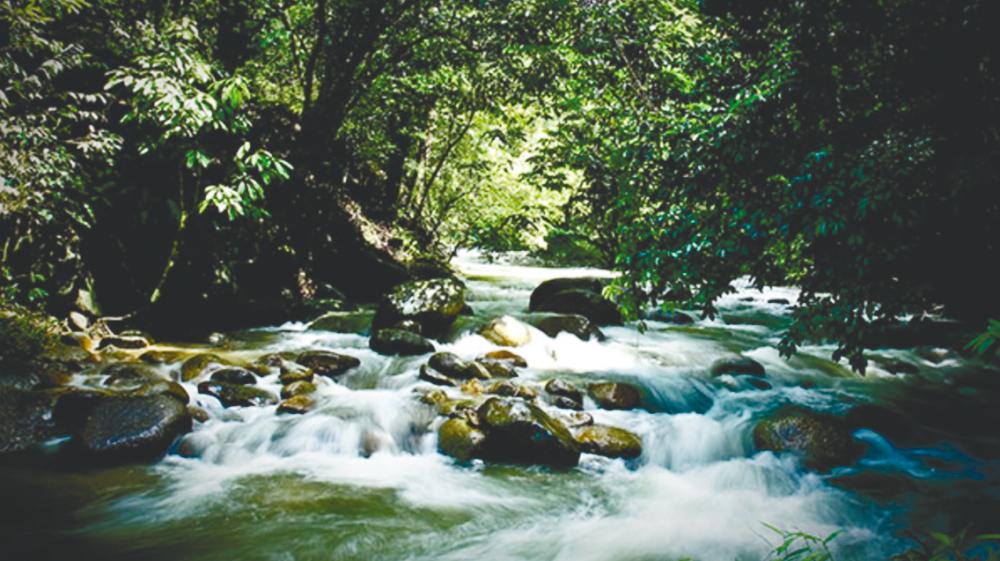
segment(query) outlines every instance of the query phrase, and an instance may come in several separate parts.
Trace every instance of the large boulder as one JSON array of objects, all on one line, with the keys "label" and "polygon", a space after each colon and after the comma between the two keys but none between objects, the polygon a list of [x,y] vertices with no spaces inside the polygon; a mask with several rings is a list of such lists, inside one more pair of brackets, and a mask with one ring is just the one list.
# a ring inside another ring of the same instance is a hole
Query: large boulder
[{"label": "large boulder", "polygon": [[640,437],[629,431],[621,428],[603,425],[591,425],[578,428],[575,434],[577,442],[583,452],[614,458],[634,459],[642,455],[642,442]]},{"label": "large boulder", "polygon": [[732,356],[719,359],[712,363],[710,370],[712,376],[733,375],[744,375],[760,377],[765,376],[766,372],[764,366],[755,360],[748,357],[740,356]]},{"label": "large boulder", "polygon": [[198,384],[198,392],[215,397],[226,407],[240,406],[244,407],[273,405],[278,402],[277,398],[269,392],[255,386],[250,386],[209,381]]},{"label": "large boulder", "polygon": [[640,394],[637,388],[631,384],[616,382],[599,382],[588,385],[588,393],[598,406],[605,409],[624,410],[639,408],[640,403]]},{"label": "large boulder", "polygon": [[788,406],[775,411],[756,425],[753,430],[753,441],[756,449],[777,452],[792,452],[801,455],[803,463],[806,467],[820,471],[827,471],[833,467],[852,463],[859,458],[863,451],[862,445],[854,439],[849,426],[837,417],[819,413],[795,406]]},{"label": "large boulder", "polygon": [[488,340],[500,346],[511,347],[516,347],[528,344],[531,340],[531,330],[527,325],[516,319],[510,316],[502,316],[491,321],[479,331],[479,334]]},{"label": "large boulder", "polygon": [[617,306],[612,302],[606,299],[598,292],[580,289],[570,289],[555,293],[537,306],[536,310],[566,314],[574,314],[581,315],[599,325],[621,325],[623,322],[621,314]]},{"label": "large boulder", "polygon": [[579,447],[567,428],[538,407],[518,399],[494,397],[489,399],[478,408],[477,415],[481,428],[487,436],[483,451],[483,459],[492,461],[542,465],[557,467],[572,467],[578,464],[580,453]]},{"label": "large boulder", "polygon": [[191,430],[193,421],[186,407],[177,400],[165,395],[144,397],[114,397],[101,400],[94,405],[76,436],[75,442],[80,451],[90,458],[103,462],[125,462],[157,459],[166,452],[177,437]]},{"label": "large boulder", "polygon": [[434,352],[435,348],[431,341],[412,331],[390,328],[377,329],[369,340],[369,347],[379,354],[388,355],[414,356]]},{"label": "large boulder", "polygon": [[465,288],[461,282],[453,279],[429,279],[408,282],[398,285],[384,296],[373,321],[373,330],[390,326],[402,320],[413,320],[420,324],[423,333],[429,336],[437,336],[445,333],[465,306],[464,294]]},{"label": "large boulder", "polygon": [[606,337],[601,330],[590,320],[582,315],[574,314],[559,315],[547,316],[534,321],[534,326],[547,335],[554,338],[561,333],[569,333],[584,341],[588,340],[592,337],[599,341],[603,341]]},{"label": "large boulder", "polygon": [[356,367],[360,366],[360,360],[353,356],[341,354],[329,351],[308,351],[300,354],[297,358],[295,362],[313,371],[315,374],[330,377],[337,377]]},{"label": "large boulder", "polygon": [[592,277],[572,277],[570,278],[558,278],[546,280],[536,287],[532,293],[529,300],[529,311],[537,311],[541,310],[541,305],[547,300],[556,294],[563,291],[576,289],[589,291],[600,295],[607,284],[607,279]]},{"label": "large boulder", "polygon": [[465,418],[456,417],[447,419],[438,429],[438,448],[441,452],[454,458],[464,463],[483,456],[483,446],[487,436],[480,430],[475,427]]},{"label": "large boulder", "polygon": [[480,364],[474,361],[465,361],[453,353],[447,352],[440,352],[431,356],[428,362],[428,366],[448,377],[453,379],[464,380],[477,378],[478,379],[487,379],[491,377],[487,369]]},{"label": "large boulder", "polygon": [[57,396],[51,392],[34,392],[17,389],[0,388],[0,455],[28,450],[58,434],[57,428],[53,413]]}]

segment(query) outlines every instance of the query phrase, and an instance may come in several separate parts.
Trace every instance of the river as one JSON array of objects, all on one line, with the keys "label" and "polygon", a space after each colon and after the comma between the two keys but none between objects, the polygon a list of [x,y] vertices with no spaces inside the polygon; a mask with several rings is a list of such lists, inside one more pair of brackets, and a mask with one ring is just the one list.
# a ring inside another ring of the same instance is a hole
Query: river
[{"label": "river", "polygon": [[[274,407],[225,408],[187,384],[193,402],[211,415],[155,465],[92,470],[0,468],[0,535],[12,561],[40,559],[341,561],[352,560],[458,560],[672,561],[688,557],[702,561],[763,560],[780,537],[765,525],[823,536],[840,531],[833,543],[838,560],[886,560],[904,547],[901,529],[1000,531],[1000,414],[1000,373],[939,349],[878,350],[865,378],[829,360],[832,346],[807,347],[787,361],[774,348],[790,308],[776,299],[796,300],[795,289],[752,290],[743,286],[720,301],[721,317],[681,326],[651,322],[642,334],[634,325],[603,328],[608,340],[584,342],[566,333],[552,339],[537,332],[530,343],[516,351],[529,361],[521,380],[622,380],[643,388],[643,410],[601,411],[588,399],[585,407],[598,422],[627,428],[642,437],[644,454],[632,463],[588,455],[570,472],[502,465],[461,466],[436,451],[436,413],[417,399],[418,369],[427,357],[384,357],[369,350],[365,334],[308,330],[302,322],[229,334],[225,347],[210,350],[239,360],[284,350],[329,349],[359,357],[363,365],[340,379],[319,381],[316,410],[304,415],[277,415]],[[755,451],[750,436],[756,419],[789,402],[840,415],[860,405],[887,412],[853,434],[868,447],[856,465],[821,474],[804,469],[794,456]],[[466,279],[474,318],[462,318],[451,341],[437,346],[469,359],[497,347],[468,329],[476,323],[504,314],[525,317],[530,290],[549,277],[608,274],[601,271],[489,263],[465,254],[454,263]],[[706,373],[715,359],[741,352],[766,366],[771,389],[760,389],[741,380],[712,378]],[[896,359],[918,366],[918,373],[894,375],[878,366]],[[277,394],[281,388],[275,374],[259,383]],[[372,315],[361,311],[352,317],[362,327]],[[173,375],[179,365],[161,366],[164,377]],[[76,383],[94,383],[87,372]]]}]

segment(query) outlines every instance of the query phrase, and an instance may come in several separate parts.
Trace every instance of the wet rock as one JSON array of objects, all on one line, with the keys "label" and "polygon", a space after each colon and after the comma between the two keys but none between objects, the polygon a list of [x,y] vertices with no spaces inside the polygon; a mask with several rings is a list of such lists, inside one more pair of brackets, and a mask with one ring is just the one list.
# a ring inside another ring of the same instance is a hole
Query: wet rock
[{"label": "wet rock", "polygon": [[304,414],[314,409],[315,403],[313,399],[306,395],[297,395],[288,398],[281,402],[277,409],[277,413],[300,414]]},{"label": "wet rock", "polygon": [[103,369],[100,374],[108,377],[103,381],[103,385],[114,388],[120,388],[137,387],[150,382],[162,380],[162,378],[146,365],[137,363],[114,363]]},{"label": "wet rock", "polygon": [[538,407],[517,399],[494,397],[482,404],[477,411],[480,427],[487,435],[482,458],[493,461],[542,465],[556,467],[572,467],[578,463],[580,450],[569,430]]},{"label": "wet rock", "polygon": [[772,389],[772,385],[768,382],[759,378],[755,377],[750,377],[748,383],[753,387],[760,390],[767,390]]},{"label": "wet rock", "polygon": [[278,400],[274,395],[267,391],[257,387],[208,381],[198,384],[198,392],[215,397],[226,407],[241,406],[241,407],[274,405]]},{"label": "wet rock", "polygon": [[804,465],[812,470],[827,471],[834,466],[850,464],[859,458],[863,451],[862,446],[854,440],[848,425],[836,417],[818,413],[798,407],[790,406],[775,411],[756,425],[753,431],[753,441],[756,449],[777,452],[793,452],[801,455]]},{"label": "wet rock", "polygon": [[418,379],[429,382],[433,384],[445,386],[455,386],[459,385],[459,381],[455,380],[432,368],[429,365],[425,364],[420,367],[419,372]]},{"label": "wet rock", "polygon": [[360,360],[355,357],[328,351],[307,351],[299,355],[295,362],[311,370],[317,375],[332,377],[340,376],[350,370],[357,367],[361,364]]},{"label": "wet rock", "polygon": [[951,349],[929,346],[921,346],[914,349],[914,352],[922,359],[935,364],[939,364],[950,358],[954,358],[954,353]]},{"label": "wet rock", "polygon": [[102,337],[98,345],[98,349],[102,350],[108,347],[113,346],[119,349],[141,349],[150,346],[150,342],[147,338],[140,336],[113,336]]},{"label": "wet rock", "polygon": [[474,378],[472,379],[466,380],[458,387],[462,392],[469,395],[476,396],[482,395],[486,390],[479,380]]},{"label": "wet rock", "polygon": [[314,374],[312,370],[294,362],[287,360],[281,360],[279,367],[279,380],[284,386],[299,381],[305,381],[310,382],[314,379]]},{"label": "wet rock", "polygon": [[514,383],[508,380],[502,380],[492,384],[483,391],[489,394],[510,397],[518,397],[529,401],[535,399],[538,395],[536,391],[524,385]]},{"label": "wet rock", "polygon": [[211,417],[209,413],[205,410],[199,407],[188,405],[187,410],[189,414],[193,420],[199,423],[205,423],[209,421]]},{"label": "wet rock", "polygon": [[638,408],[640,404],[640,394],[637,388],[630,384],[615,382],[601,382],[588,385],[588,393],[598,406],[604,409],[610,409],[625,410]]},{"label": "wet rock", "polygon": [[271,353],[260,356],[254,363],[259,367],[269,368],[272,367],[281,367],[283,363],[288,362],[294,363],[297,357],[296,353],[289,351],[283,352]]},{"label": "wet rock", "polygon": [[395,329],[412,332],[418,335],[422,335],[422,326],[417,322],[413,320],[402,320],[393,324],[392,328]]},{"label": "wet rock", "polygon": [[306,329],[317,331],[327,331],[341,333],[348,333],[363,334],[367,332],[369,328],[371,319],[370,313],[348,312],[329,312],[308,323]]},{"label": "wet rock", "polygon": [[475,363],[482,367],[488,372],[490,377],[497,378],[513,378],[518,376],[517,372],[509,362],[484,358],[475,360]]},{"label": "wet rock", "polygon": [[623,321],[620,312],[614,303],[604,298],[600,293],[577,289],[572,289],[559,292],[546,299],[537,307],[537,311],[545,311],[563,314],[572,314],[581,315],[598,325],[622,325]]},{"label": "wet rock", "polygon": [[449,378],[462,380],[474,378],[487,379],[490,377],[489,372],[481,365],[474,362],[468,362],[461,359],[455,354],[448,352],[439,352],[431,356],[427,364],[433,369]]},{"label": "wet rock", "polygon": [[58,396],[49,392],[34,392],[18,389],[0,388],[0,454],[14,453],[26,451],[59,434],[53,413]]},{"label": "wet rock", "polygon": [[167,364],[178,362],[183,359],[185,355],[181,351],[161,350],[151,350],[145,352],[139,356],[139,360],[145,363],[154,365]]},{"label": "wet rock", "polygon": [[479,334],[495,344],[502,346],[516,347],[528,344],[531,340],[531,330],[527,325],[516,319],[510,316],[503,316],[493,320],[480,330]]},{"label": "wet rock", "polygon": [[884,363],[883,368],[887,371],[895,375],[903,374],[907,375],[911,375],[919,373],[919,369],[916,365],[900,360],[892,360]]},{"label": "wet rock", "polygon": [[467,303],[463,306],[463,307],[459,315],[466,316],[470,316],[470,317],[475,315],[475,313],[472,307]]},{"label": "wet rock", "polygon": [[711,366],[710,371],[712,376],[733,375],[743,375],[763,377],[766,374],[764,366],[755,360],[748,357],[738,356],[727,357],[716,360]]},{"label": "wet rock", "polygon": [[552,397],[551,403],[557,407],[578,410],[583,408],[583,395],[581,391],[571,384],[560,379],[551,379],[545,385],[545,391]]},{"label": "wet rock", "polygon": [[607,279],[592,277],[576,277],[574,278],[557,278],[544,281],[539,286],[535,288],[530,297],[529,302],[529,311],[536,311],[540,310],[543,303],[556,294],[563,291],[576,289],[589,291],[600,295],[607,283]]},{"label": "wet rock", "polygon": [[557,419],[570,429],[574,429],[594,424],[594,419],[589,413],[582,411],[572,411],[557,411],[552,414],[553,417]]},{"label": "wet rock", "polygon": [[215,369],[233,365],[229,362],[214,354],[205,353],[196,355],[186,360],[181,367],[181,380],[187,382],[195,379],[209,373]]},{"label": "wet rock", "polygon": [[501,349],[499,350],[491,351],[484,354],[481,358],[486,359],[509,363],[511,366],[518,367],[528,367],[527,361],[524,358],[517,354],[505,349]]},{"label": "wet rock", "polygon": [[562,333],[569,333],[584,341],[594,338],[599,341],[605,340],[606,338],[602,331],[590,320],[582,315],[570,314],[550,316],[539,319],[534,322],[535,327],[550,337],[555,337]]},{"label": "wet rock", "polygon": [[369,347],[380,354],[387,355],[414,356],[429,353],[435,350],[433,343],[429,340],[416,333],[399,329],[386,328],[377,330],[369,339]]},{"label": "wet rock", "polygon": [[459,418],[449,418],[440,427],[438,431],[438,448],[440,452],[456,459],[464,464],[474,458],[482,457],[486,435],[481,431],[470,424],[467,420]]},{"label": "wet rock", "polygon": [[250,371],[246,369],[238,367],[226,367],[213,371],[210,377],[210,381],[230,384],[245,385],[254,385],[257,381],[257,377]]},{"label": "wet rock", "polygon": [[642,455],[642,442],[640,437],[627,430],[615,427],[603,425],[590,425],[582,427],[575,431],[576,440],[583,452],[614,458],[633,459]]},{"label": "wet rock", "polygon": [[161,395],[173,398],[183,404],[187,404],[190,398],[183,386],[171,380],[158,379],[145,384],[136,389],[124,393],[123,395],[134,397],[142,397],[157,396]]},{"label": "wet rock", "polygon": [[310,381],[302,380],[298,380],[290,383],[282,388],[280,395],[282,399],[287,399],[292,397],[314,393],[317,389],[315,385]]},{"label": "wet rock", "polygon": [[772,298],[767,300],[767,303],[771,304],[780,305],[790,305],[790,301],[788,299],[782,298]]},{"label": "wet rock", "polygon": [[177,437],[192,430],[192,418],[185,405],[167,396],[160,395],[147,397],[119,397],[100,400],[90,411],[75,441],[81,452],[90,458],[105,463],[115,463],[156,459],[166,452]]},{"label": "wet rock", "polygon": [[689,325],[695,322],[694,318],[687,314],[676,310],[665,310],[661,308],[645,311],[642,316],[644,320],[680,325]]},{"label": "wet rock", "polygon": [[464,307],[464,285],[455,279],[429,279],[407,282],[399,285],[385,295],[373,320],[373,329],[388,327],[401,320],[412,320],[420,324],[425,335],[436,336],[445,333]]}]

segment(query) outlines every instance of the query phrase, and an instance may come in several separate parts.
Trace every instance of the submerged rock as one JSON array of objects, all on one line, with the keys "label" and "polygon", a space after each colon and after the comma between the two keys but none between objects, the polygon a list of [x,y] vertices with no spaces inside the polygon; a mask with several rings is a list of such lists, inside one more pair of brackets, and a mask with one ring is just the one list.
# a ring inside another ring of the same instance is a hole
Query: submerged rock
[{"label": "submerged rock", "polygon": [[377,330],[369,339],[369,347],[380,354],[387,355],[414,356],[434,352],[435,348],[431,341],[414,332],[398,329],[386,328]]},{"label": "submerged rock", "polygon": [[481,359],[488,359],[508,363],[512,366],[517,367],[528,367],[527,361],[524,358],[517,354],[505,349],[501,349],[485,353]]},{"label": "submerged rock", "polygon": [[685,313],[674,310],[665,310],[660,307],[644,312],[642,316],[644,320],[654,321],[679,325],[689,325],[694,323],[696,319]]},{"label": "submerged rock", "polygon": [[479,458],[483,456],[483,446],[486,440],[485,433],[471,425],[466,419],[458,418],[449,418],[438,429],[438,447],[439,451],[458,460],[463,463],[467,462],[474,458]]},{"label": "submerged rock", "polygon": [[246,369],[238,367],[225,367],[211,372],[210,381],[242,385],[252,385],[256,384],[257,378],[252,372]]},{"label": "submerged rock", "polygon": [[307,351],[299,355],[296,360],[297,363],[307,368],[312,370],[315,374],[330,377],[334,377],[339,376],[354,368],[360,366],[361,362],[355,357],[328,351]]},{"label": "submerged rock", "polygon": [[732,375],[765,376],[766,372],[764,366],[755,360],[748,357],[738,356],[727,357],[716,360],[711,366],[710,371],[712,376]]},{"label": "submerged rock", "polygon": [[181,371],[181,380],[187,382],[195,379],[209,373],[215,369],[228,366],[233,366],[231,363],[214,354],[198,354],[188,359],[182,364]]},{"label": "submerged rock", "polygon": [[589,291],[600,295],[607,283],[606,279],[591,277],[571,277],[569,278],[558,278],[546,280],[533,290],[529,300],[529,311],[536,311],[541,310],[542,304],[556,294],[563,291],[576,289]]},{"label": "submerged rock", "polygon": [[603,297],[600,293],[579,289],[562,290],[545,300],[535,308],[539,311],[545,311],[563,314],[574,314],[581,315],[599,325],[623,325],[622,316],[616,305]]},{"label": "submerged rock", "polygon": [[311,369],[294,362],[286,360],[281,360],[279,367],[279,379],[282,384],[286,385],[301,381],[311,382],[314,377],[314,373]]},{"label": "submerged rock", "polygon": [[576,440],[583,452],[614,458],[633,459],[642,455],[642,441],[640,437],[629,431],[621,428],[603,425],[590,425],[582,427],[575,431]]},{"label": "submerged rock", "polygon": [[599,341],[605,340],[606,338],[603,332],[590,320],[582,315],[572,314],[564,314],[544,317],[535,321],[534,325],[548,336],[554,338],[561,333],[569,333],[584,341],[594,338]]},{"label": "submerged rock", "polygon": [[287,399],[292,397],[314,393],[317,389],[315,385],[312,382],[304,380],[298,380],[290,383],[282,388],[281,393],[281,399]]},{"label": "submerged rock", "polygon": [[495,344],[502,346],[516,347],[528,344],[531,340],[531,330],[527,325],[516,319],[510,316],[503,316],[493,320],[480,330],[479,334]]},{"label": "submerged rock", "polygon": [[340,333],[348,333],[363,334],[368,331],[370,323],[371,314],[360,312],[329,312],[312,321],[305,327],[309,330],[328,331]]},{"label": "submerged rock", "polygon": [[637,388],[631,384],[616,382],[601,382],[588,385],[588,393],[598,406],[605,409],[612,409],[625,410],[638,408],[640,405],[640,394]]},{"label": "submerged rock", "polygon": [[544,465],[555,467],[573,467],[579,462],[580,450],[569,430],[538,407],[517,399],[496,397],[489,399],[478,408],[477,413],[481,428],[487,435],[483,450],[483,458],[492,461]]},{"label": "submerged rock", "polygon": [[474,378],[483,379],[489,379],[490,375],[486,368],[480,364],[463,360],[453,353],[447,352],[440,352],[431,356],[428,362],[428,366],[433,369],[449,378],[460,380],[465,380]]},{"label": "submerged rock", "polygon": [[465,287],[460,281],[448,278],[442,279],[438,278],[401,283],[385,295],[373,320],[373,329],[388,327],[402,320],[411,320],[420,324],[423,333],[434,336],[445,333],[462,310],[465,303],[464,297]]},{"label": "submerged rock", "polygon": [[299,414],[303,414],[307,413],[313,409],[315,404],[314,400],[308,396],[303,394],[290,397],[281,402],[277,409],[277,413]]},{"label": "submerged rock", "polygon": [[273,405],[279,400],[269,392],[258,387],[208,381],[198,384],[198,392],[215,397],[226,407],[241,406],[240,407]]},{"label": "submerged rock", "polygon": [[75,441],[84,455],[101,462],[121,462],[151,460],[158,458],[166,452],[177,437],[192,430],[192,418],[185,405],[167,396],[160,395],[147,397],[115,397],[98,401],[90,411]]},{"label": "submerged rock", "polygon": [[801,455],[803,463],[808,468],[826,472],[833,467],[852,463],[860,457],[863,451],[861,444],[853,439],[850,428],[841,419],[794,406],[789,406],[777,410],[757,424],[753,431],[753,441],[756,449],[777,452],[793,452]]}]

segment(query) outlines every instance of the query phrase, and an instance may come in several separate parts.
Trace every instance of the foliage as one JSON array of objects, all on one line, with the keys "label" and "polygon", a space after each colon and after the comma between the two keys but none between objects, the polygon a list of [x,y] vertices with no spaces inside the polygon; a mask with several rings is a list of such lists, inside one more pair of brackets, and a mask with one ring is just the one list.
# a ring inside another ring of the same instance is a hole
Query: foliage
[{"label": "foliage", "polygon": [[833,561],[834,557],[829,547],[830,543],[838,536],[840,532],[833,532],[824,538],[818,537],[802,531],[794,531],[782,530],[766,524],[767,528],[778,534],[782,541],[779,545],[775,546],[766,559],[770,561]]},{"label": "foliage", "polygon": [[6,295],[1,295],[0,300],[0,366],[28,363],[55,347],[57,336],[57,326],[50,318],[32,309],[10,301]]},{"label": "foliage", "polygon": [[1000,321],[990,318],[987,330],[968,343],[965,349],[971,350],[981,355],[985,355],[992,349],[997,356],[1000,356],[1000,326]]},{"label": "foliage", "polygon": [[896,557],[893,561],[997,561],[1000,557],[1000,534],[970,535],[967,529],[951,535],[939,532],[931,533],[929,538],[920,539],[914,538],[918,542],[918,547]]}]

